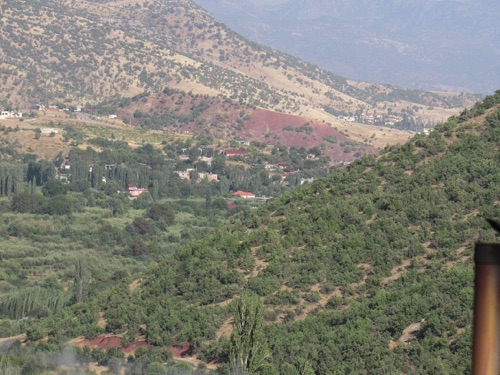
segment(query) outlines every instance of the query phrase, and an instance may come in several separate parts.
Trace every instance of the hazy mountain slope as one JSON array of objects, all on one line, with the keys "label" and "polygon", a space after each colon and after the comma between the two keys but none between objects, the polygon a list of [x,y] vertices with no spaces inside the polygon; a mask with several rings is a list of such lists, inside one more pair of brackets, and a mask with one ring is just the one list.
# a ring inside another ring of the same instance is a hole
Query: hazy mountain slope
[{"label": "hazy mountain slope", "polygon": [[[140,0],[128,1],[72,2],[67,0],[29,1],[8,0],[2,3],[0,38],[0,70],[2,86],[0,101],[15,107],[23,107],[35,102],[92,103],[113,97],[129,97],[144,91],[157,92],[168,86],[199,94],[219,95],[251,105],[268,109],[334,121],[334,117],[324,112],[324,108],[332,108],[341,113],[353,113],[361,108],[368,110],[381,110],[389,102],[408,101],[407,105],[415,104],[443,108],[463,107],[471,102],[472,97],[414,91],[379,85],[363,87],[287,55],[263,48],[244,39],[217,22],[207,13],[188,0],[157,2],[153,3]],[[443,118],[429,109],[430,118]]]},{"label": "hazy mountain slope", "polygon": [[495,90],[500,81],[498,70],[500,38],[495,15],[500,12],[499,2],[438,1],[403,2],[399,1],[314,1],[292,0],[280,5],[246,6],[242,4],[235,7],[230,5],[235,1],[197,0],[196,2],[210,11],[230,27],[253,40],[280,49],[342,75],[355,79],[374,82],[384,82],[413,88],[464,90],[487,93]]}]

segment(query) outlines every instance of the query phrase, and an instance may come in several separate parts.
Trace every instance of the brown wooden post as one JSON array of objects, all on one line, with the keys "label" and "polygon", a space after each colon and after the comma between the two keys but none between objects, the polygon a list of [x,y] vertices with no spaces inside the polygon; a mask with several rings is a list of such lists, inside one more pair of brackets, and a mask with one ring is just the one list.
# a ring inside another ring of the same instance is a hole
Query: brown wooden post
[{"label": "brown wooden post", "polygon": [[473,347],[473,375],[498,375],[500,367],[499,361],[500,359],[500,244],[476,244],[475,261],[476,266],[475,283],[474,320]]}]

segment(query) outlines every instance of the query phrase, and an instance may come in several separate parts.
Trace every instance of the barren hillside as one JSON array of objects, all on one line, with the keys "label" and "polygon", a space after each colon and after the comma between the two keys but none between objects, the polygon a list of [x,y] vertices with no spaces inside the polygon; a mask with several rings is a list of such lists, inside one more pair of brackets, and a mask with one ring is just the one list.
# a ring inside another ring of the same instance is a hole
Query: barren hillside
[{"label": "barren hillside", "polygon": [[339,122],[333,114],[383,113],[400,103],[402,107],[419,106],[426,109],[425,116],[418,112],[415,117],[427,121],[444,121],[443,108],[457,111],[475,101],[476,97],[459,94],[444,94],[401,89],[389,86],[352,82],[285,54],[251,43],[214,20],[209,14],[188,0],[156,2],[139,0],[74,2],[66,0],[38,1],[7,0],[1,4],[0,29],[0,102],[7,106],[24,108],[36,102],[70,104],[95,103],[112,98],[131,97],[142,92],[158,92],[167,86],[198,94],[223,97],[241,103],[266,109],[315,119],[320,117],[333,124]]}]

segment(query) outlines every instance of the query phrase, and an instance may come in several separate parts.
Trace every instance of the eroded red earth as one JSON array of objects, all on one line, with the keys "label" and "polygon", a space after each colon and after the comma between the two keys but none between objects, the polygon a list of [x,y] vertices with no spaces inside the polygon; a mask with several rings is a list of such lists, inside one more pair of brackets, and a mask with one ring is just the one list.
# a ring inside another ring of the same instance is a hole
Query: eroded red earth
[{"label": "eroded red earth", "polygon": [[[142,98],[117,111],[118,117],[130,119],[133,125],[143,125],[154,122],[166,131],[184,132],[206,134],[225,141],[240,139],[262,142],[268,145],[282,144],[288,147],[303,147],[307,149],[319,147],[323,155],[329,156],[333,164],[352,161],[364,153],[377,154],[377,149],[371,146],[357,143],[352,141],[346,136],[328,124],[320,121],[313,121],[305,118],[242,105],[228,100],[204,96],[192,96],[185,93],[175,92],[167,94],[159,93]],[[134,116],[139,111],[139,115]]]},{"label": "eroded red earth", "polygon": [[[149,345],[146,340],[137,340],[123,349],[121,343],[122,337],[115,335],[102,335],[92,339],[75,339],[70,342],[73,345],[79,347],[99,348],[105,350],[114,347],[120,349],[126,354],[131,354],[135,353],[136,349],[140,347],[148,347]],[[191,343],[186,342],[175,345],[166,346],[172,353],[173,357],[182,357],[190,355],[192,351]]]}]

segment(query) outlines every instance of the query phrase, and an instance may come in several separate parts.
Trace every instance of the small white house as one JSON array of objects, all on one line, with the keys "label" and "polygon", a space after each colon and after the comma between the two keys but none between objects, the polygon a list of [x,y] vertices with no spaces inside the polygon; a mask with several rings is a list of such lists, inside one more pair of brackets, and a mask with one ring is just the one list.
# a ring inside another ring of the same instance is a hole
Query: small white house
[{"label": "small white house", "polygon": [[184,179],[189,180],[191,179],[191,172],[195,171],[194,170],[193,168],[189,168],[185,171],[174,171],[174,173],[178,174],[180,178],[180,179]]},{"label": "small white house", "polygon": [[22,118],[22,113],[11,111],[1,111],[0,114],[0,119],[17,118]]},{"label": "small white house", "polygon": [[210,157],[202,156],[197,160],[205,162],[210,166],[212,162],[212,158]]},{"label": "small white house", "polygon": [[301,185],[306,184],[310,184],[314,181],[314,177],[310,177],[312,178],[301,178],[301,182],[300,183]]}]

